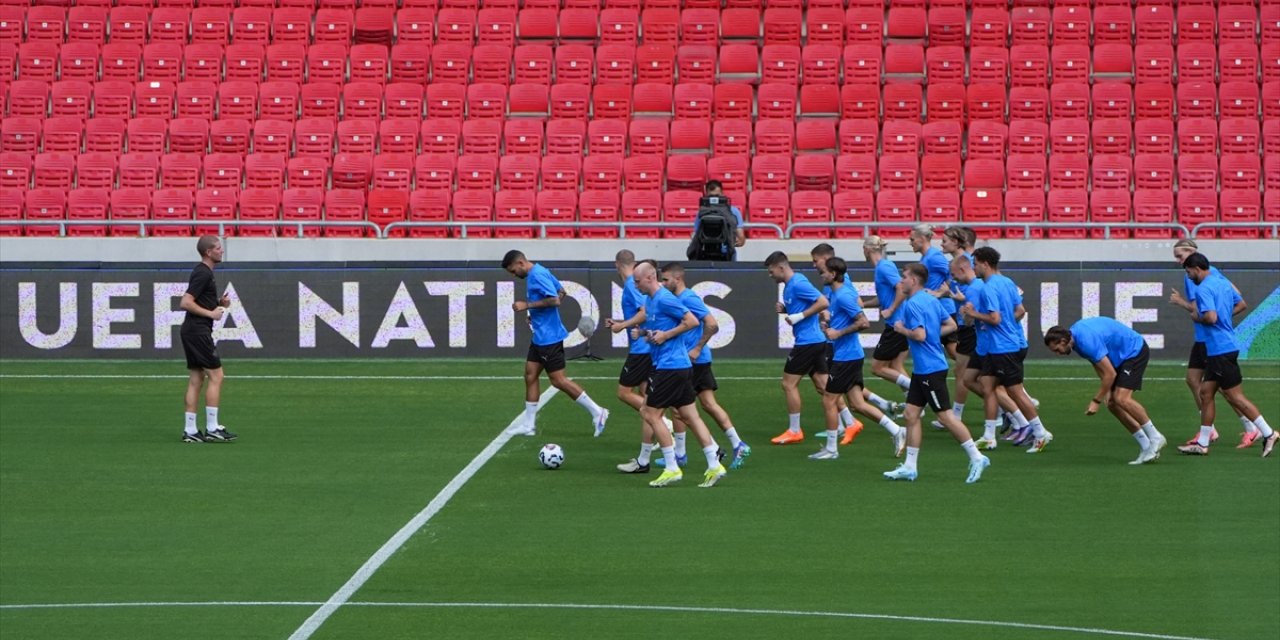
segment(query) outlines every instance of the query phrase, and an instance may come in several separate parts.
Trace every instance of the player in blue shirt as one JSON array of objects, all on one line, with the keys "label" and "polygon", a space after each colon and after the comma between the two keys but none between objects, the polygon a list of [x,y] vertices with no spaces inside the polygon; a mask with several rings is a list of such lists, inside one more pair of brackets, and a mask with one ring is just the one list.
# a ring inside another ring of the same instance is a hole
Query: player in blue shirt
[{"label": "player in blue shirt", "polygon": [[[965,303],[968,283],[959,281],[954,275],[955,259],[963,257],[972,265],[972,253],[976,239],[976,234],[971,228],[963,226],[951,226],[944,231],[941,242],[942,252],[950,256],[949,267],[951,274],[943,287],[943,297],[951,299],[957,310],[952,316],[958,322],[955,341],[945,345],[949,354],[955,362],[956,377],[953,410],[957,417],[963,421],[963,414],[969,391],[963,378],[976,345],[976,332],[972,324],[966,321],[958,310]],[[941,428],[941,424],[935,421],[934,428]]]},{"label": "player in blue shirt", "polygon": [[1101,381],[1101,385],[1086,409],[1086,415],[1094,415],[1103,402],[1140,445],[1140,455],[1129,464],[1138,465],[1157,460],[1167,441],[1153,424],[1145,408],[1134,398],[1134,391],[1140,390],[1149,358],[1149,348],[1142,336],[1131,328],[1109,317],[1095,317],[1080,320],[1067,329],[1060,326],[1051,327],[1046,333],[1044,340],[1050,350],[1060,355],[1069,355],[1073,350],[1092,364]]},{"label": "player in blue shirt", "polygon": [[[925,285],[926,292],[938,298],[948,316],[953,316],[956,309],[954,301],[944,296],[946,283],[950,280],[950,261],[938,247],[932,246],[934,231],[930,224],[922,223],[914,227],[909,236],[909,243],[913,250],[921,255],[920,263],[926,268],[928,275]],[[951,352],[953,344],[958,338],[954,332],[942,340],[947,351]]]},{"label": "player in blue shirt", "polygon": [[659,282],[656,269],[646,262],[638,265],[633,273],[639,290],[649,297],[643,312],[643,326],[631,328],[632,337],[647,339],[652,345],[651,357],[654,363],[654,370],[648,385],[648,393],[642,415],[659,442],[665,463],[663,473],[649,485],[660,488],[681,480],[683,473],[676,458],[673,437],[662,422],[665,409],[674,409],[681,420],[692,429],[700,444],[708,465],[701,487],[712,487],[728,472],[719,461],[719,449],[698,413],[695,403],[696,395],[691,382],[692,364],[683,334],[700,325],[692,312]]},{"label": "player in blue shirt", "polygon": [[1206,351],[1205,374],[1200,388],[1201,400],[1201,430],[1196,442],[1179,447],[1180,452],[1193,455],[1207,455],[1216,416],[1215,396],[1220,391],[1229,404],[1256,426],[1263,441],[1262,457],[1268,457],[1280,436],[1273,430],[1254,405],[1245,395],[1242,388],[1242,375],[1237,361],[1239,349],[1234,333],[1233,316],[1238,296],[1233,286],[1224,276],[1211,274],[1209,261],[1202,253],[1192,253],[1183,264],[1186,273],[1195,283],[1195,309],[1190,312],[1192,320],[1204,327]]},{"label": "player in blue shirt", "polygon": [[[634,339],[628,336],[628,355],[619,376],[617,393],[618,399],[639,412],[644,402],[644,388],[652,368],[652,361],[650,355],[650,345],[647,341]],[[622,286],[621,303],[623,320],[634,317],[644,307],[647,297],[636,287],[633,274],[636,264],[636,259],[632,251],[624,249],[615,254],[615,268],[623,282]],[[617,334],[623,330],[619,325],[621,321],[611,319],[605,323]]]},{"label": "player in blue shirt", "polygon": [[[1203,379],[1206,361],[1205,331],[1204,326],[1194,322],[1194,343],[1188,360],[1186,382],[1199,412],[1200,406],[1200,386]],[[1183,289],[1171,288],[1170,303],[1188,312],[1194,311],[1196,283],[1183,271]],[[1197,252],[1198,246],[1194,240],[1184,238],[1174,243],[1173,254],[1179,268],[1189,256]],[[1248,448],[1254,444],[1259,433],[1255,425],[1247,418],[1237,413],[1243,428],[1241,441],[1237,448]],[[1234,289],[1237,299],[1233,314],[1238,315],[1244,312],[1248,306],[1241,297],[1238,289]],[[1216,267],[1210,266],[1210,275],[1221,275]],[[1216,428],[1211,435],[1211,442],[1219,438]],[[1198,439],[1198,434],[1185,443],[1189,444]]]},{"label": "player in blue shirt", "polygon": [[[842,435],[841,446],[850,444],[862,430],[863,424],[853,416],[844,397],[840,396],[838,403],[839,430]],[[836,255],[834,247],[827,243],[820,243],[813,248],[810,253],[813,265],[820,278],[827,260]],[[873,393],[864,387],[861,391],[863,398],[875,405],[882,411],[892,413],[894,409],[893,403]],[[843,283],[858,300],[860,308],[865,305],[847,273],[843,279]],[[822,293],[831,303],[832,289],[831,285],[824,285]],[[827,341],[827,359],[831,359],[833,347],[832,341]],[[821,326],[825,329],[828,315],[826,311],[820,316]]]},{"label": "player in blue shirt", "polygon": [[828,308],[829,303],[805,276],[795,272],[784,253],[775,250],[764,262],[771,278],[777,283],[783,285],[782,300],[776,304],[776,310],[792,328],[794,344],[787,357],[783,372],[782,383],[789,419],[788,430],[770,440],[773,444],[780,445],[799,443],[805,438],[800,424],[802,405],[798,384],[804,376],[809,376],[819,391],[825,388],[828,376],[826,353],[826,338],[820,329],[820,313]]},{"label": "player in blue shirt", "polygon": [[862,310],[857,293],[847,279],[847,264],[842,258],[832,256],[823,260],[820,272],[829,292],[829,318],[824,333],[832,347],[828,365],[830,374],[822,397],[827,426],[825,447],[808,457],[815,460],[828,460],[838,458],[837,440],[840,415],[839,399],[847,398],[848,405],[861,414],[875,420],[888,431],[893,439],[895,454],[900,456],[905,444],[905,430],[863,398],[864,381],[862,372],[864,353],[858,333],[870,325]]},{"label": "player in blue shirt", "polygon": [[900,289],[905,298],[900,315],[893,328],[908,340],[914,366],[907,395],[907,407],[905,415],[907,432],[906,455],[902,465],[884,474],[887,479],[914,481],[918,475],[917,464],[922,438],[922,414],[925,406],[929,406],[964,449],[970,460],[966,483],[977,482],[991,461],[979,451],[966,428],[954,417],[948,395],[946,375],[948,368],[940,336],[954,332],[956,325],[937,299],[924,289],[929,274],[923,264],[913,263],[903,269]]},{"label": "player in blue shirt", "polygon": [[1053,435],[1043,426],[1034,403],[1023,388],[1023,363],[1026,354],[1027,344],[1020,321],[1025,313],[1016,283],[999,273],[1000,253],[990,246],[974,250],[975,272],[985,281],[979,299],[964,307],[965,317],[974,321],[981,342],[986,337],[987,350],[983,358],[983,367],[980,378],[984,392],[985,421],[992,421],[998,418],[997,387],[1002,385],[1029,423],[1014,442],[1015,446],[1030,442],[1028,453],[1039,453],[1052,441]]},{"label": "player in blue shirt", "polygon": [[880,236],[873,235],[864,239],[863,248],[864,258],[873,265],[873,278],[876,295],[874,301],[868,301],[864,308],[878,307],[885,328],[873,353],[872,374],[895,384],[905,392],[910,387],[910,379],[905,372],[905,361],[908,351],[907,341],[903,336],[894,331],[893,326],[898,317],[898,309],[904,299],[897,288],[901,279],[899,271],[893,261],[884,256],[886,243]]},{"label": "player in blue shirt", "polygon": [[530,262],[522,252],[512,249],[506,253],[501,264],[502,268],[516,277],[526,281],[526,300],[513,302],[512,308],[517,312],[528,312],[533,333],[525,364],[524,377],[526,392],[524,420],[512,427],[511,432],[517,435],[532,436],[536,434],[536,414],[541,393],[539,381],[540,374],[545,371],[552,385],[572,398],[592,415],[595,437],[601,436],[610,412],[596,404],[580,386],[566,375],[563,341],[568,335],[559,315],[559,307],[565,292],[559,281],[543,266]]}]

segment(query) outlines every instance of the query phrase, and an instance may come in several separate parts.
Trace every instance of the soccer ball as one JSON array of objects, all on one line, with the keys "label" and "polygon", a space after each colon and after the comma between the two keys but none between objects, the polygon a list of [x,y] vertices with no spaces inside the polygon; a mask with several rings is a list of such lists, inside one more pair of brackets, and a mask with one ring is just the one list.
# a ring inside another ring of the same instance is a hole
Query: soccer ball
[{"label": "soccer ball", "polygon": [[578,330],[584,337],[589,338],[593,335],[596,329],[596,321],[590,317],[585,316],[580,319],[578,326]]},{"label": "soccer ball", "polygon": [[565,457],[564,451],[559,445],[551,443],[543,446],[539,452],[538,459],[545,468],[553,470],[558,468],[564,463]]}]

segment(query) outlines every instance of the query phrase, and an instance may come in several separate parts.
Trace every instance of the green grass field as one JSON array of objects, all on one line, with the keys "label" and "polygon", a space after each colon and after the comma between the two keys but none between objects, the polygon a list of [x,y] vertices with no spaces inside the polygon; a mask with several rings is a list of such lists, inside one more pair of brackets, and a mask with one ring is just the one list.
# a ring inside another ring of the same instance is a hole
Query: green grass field
[{"label": "green grass field", "polygon": [[[759,638],[796,637],[1034,639],[1104,637],[1247,639],[1280,637],[1280,460],[1234,449],[1240,425],[1220,401],[1223,439],[1208,458],[1180,458],[1171,446],[1153,466],[1130,467],[1138,446],[1109,415],[1082,415],[1096,384],[1088,364],[1076,358],[1029,365],[1030,387],[1056,440],[1042,456],[1002,445],[981,484],[965,485],[966,456],[947,435],[927,428],[917,483],[887,483],[879,474],[896,466],[888,436],[873,424],[835,462],[810,462],[821,403],[807,390],[804,424],[812,442],[780,449],[767,443],[787,422],[776,378],[782,362],[718,362],[721,400],[756,453],[712,491],[695,487],[704,463],[693,454],[686,482],[660,491],[613,468],[637,453],[638,418],[612,397],[619,362],[571,363],[569,372],[614,413],[604,437],[594,440],[585,411],[558,395],[539,414],[539,437],[512,439],[318,629],[313,638]],[[229,361],[221,420],[242,436],[235,444],[180,445],[182,372],[178,362],[0,362],[0,636],[18,638],[286,638],[477,456],[522,409],[519,361]],[[1177,364],[1157,364],[1139,396],[1173,444],[1190,437],[1198,423]],[[1274,424],[1280,424],[1280,363],[1248,363],[1246,388]],[[534,453],[550,440],[565,446],[568,463],[559,471],[541,471]],[[24,605],[73,603],[112,606],[33,608]],[[970,408],[965,422],[980,425],[979,411]]]}]

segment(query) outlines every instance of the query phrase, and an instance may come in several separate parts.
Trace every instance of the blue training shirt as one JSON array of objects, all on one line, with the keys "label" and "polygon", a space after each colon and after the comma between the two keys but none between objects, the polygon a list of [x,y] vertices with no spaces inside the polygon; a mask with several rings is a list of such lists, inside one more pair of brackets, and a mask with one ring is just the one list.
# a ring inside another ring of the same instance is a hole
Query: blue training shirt
[{"label": "blue training shirt", "polygon": [[1198,324],[1205,330],[1206,355],[1213,356],[1240,351],[1234,335],[1233,310],[1238,297],[1229,281],[1221,275],[1214,276],[1210,275],[1197,286],[1195,294],[1195,304],[1201,314],[1213,309],[1217,315],[1216,322],[1211,325]]},{"label": "blue training shirt", "polygon": [[[621,305],[624,319],[629,319],[635,316],[646,304],[647,298],[636,286],[634,276],[628,276],[623,285]],[[629,349],[628,354],[639,355],[649,354],[651,350],[651,345],[646,339],[632,339],[628,330]]]},{"label": "blue training shirt", "polygon": [[[991,352],[991,333],[988,329],[989,325],[980,321],[970,320],[974,325],[976,337],[975,353],[980,356],[984,356]],[[972,304],[975,310],[981,312],[979,302],[984,294],[985,282],[980,278],[975,277],[967,287],[966,294],[966,304]]]},{"label": "blue training shirt", "polygon": [[[950,282],[950,286],[953,292],[959,292],[966,298],[966,302],[970,302],[968,290],[971,285],[963,284],[951,277]],[[959,313],[959,309],[962,305],[956,301],[951,300],[957,309],[953,316],[956,320],[958,326],[962,326],[966,324],[963,316]],[[967,253],[961,254],[969,260],[971,266],[975,265],[971,254]]]},{"label": "blue training shirt", "polygon": [[[950,279],[950,261],[939,248],[931,246],[922,255],[921,263],[926,267],[928,275],[925,287],[930,290],[937,291]],[[955,302],[948,298],[942,298],[938,300],[947,314],[952,316],[955,312]]]},{"label": "blue training shirt", "polygon": [[[1189,302],[1195,304],[1195,294],[1197,286],[1190,276],[1184,274],[1184,298]],[[1194,338],[1195,342],[1206,342],[1206,333],[1205,326],[1200,323],[1193,322]],[[1211,275],[1222,276],[1217,267],[1211,266],[1209,270]]]},{"label": "blue training shirt", "polygon": [[[807,278],[796,272],[784,286],[783,297],[784,308],[787,314],[799,313],[804,311],[818,300],[821,294]],[[820,330],[818,314],[813,314],[792,327],[795,345],[799,346],[825,342],[825,337]]]},{"label": "blue training shirt", "polygon": [[908,338],[908,345],[914,363],[913,374],[926,375],[947,370],[948,366],[940,339],[940,328],[949,315],[937,299],[922,289],[903,302],[903,322],[906,329],[913,330],[922,327],[926,330],[926,338],[922,342]]},{"label": "blue training shirt", "polygon": [[[824,284],[822,291],[822,296],[828,299],[829,304],[834,302],[832,296],[833,290],[830,285]],[[847,272],[843,279],[843,285],[847,288],[852,286],[852,282]],[[828,342],[832,342],[829,339]]]},{"label": "blue training shirt", "polygon": [[[677,299],[675,295],[665,288],[659,288],[657,292],[649,298],[646,304],[646,320],[643,328],[653,332],[670,330],[677,326],[689,311],[687,307]],[[659,370],[675,370],[691,368],[684,336],[678,336],[660,345],[651,345],[651,355],[655,368]]]},{"label": "blue training shirt", "polygon": [[1145,345],[1144,339],[1136,331],[1112,318],[1103,316],[1079,320],[1069,328],[1074,340],[1073,348],[1082,357],[1095,365],[1105,357],[1109,359],[1113,367],[1117,367],[1123,362],[1137,356]]},{"label": "blue training shirt", "polygon": [[874,270],[874,284],[881,311],[881,318],[887,326],[892,326],[900,316],[901,309],[896,310],[892,316],[885,316],[884,312],[892,305],[896,295],[896,288],[901,278],[899,271],[891,260],[884,258],[879,261]]},{"label": "blue training shirt", "polygon": [[[701,340],[704,333],[703,321],[709,315],[710,311],[700,296],[690,288],[687,288],[676,297],[699,320],[699,325],[683,334],[686,352],[692,350]],[[711,348],[708,344],[703,347],[693,364],[710,364],[712,360]]]},{"label": "blue training shirt", "polygon": [[1021,299],[1016,286],[1011,279],[996,273],[986,280],[982,292],[981,300],[975,306],[978,312],[986,314],[999,310],[1001,317],[1000,323],[993,325],[981,322],[989,334],[988,339],[989,354],[1013,353],[1021,350],[1026,343],[1020,323],[1015,317],[1015,310]]},{"label": "blue training shirt", "polygon": [[[833,329],[843,329],[853,324],[862,311],[857,293],[850,285],[846,284],[828,296],[831,301],[829,327]],[[833,360],[841,362],[859,360],[864,359],[865,355],[858,332],[853,332],[844,335],[834,341]]]},{"label": "blue training shirt", "polygon": [[[562,341],[569,335],[561,320],[558,307],[533,308],[529,309],[533,332],[532,341],[534,345],[541,346],[551,345]],[[530,270],[526,278],[526,301],[531,303],[547,298],[558,297],[562,285],[548,269],[536,263]]]}]

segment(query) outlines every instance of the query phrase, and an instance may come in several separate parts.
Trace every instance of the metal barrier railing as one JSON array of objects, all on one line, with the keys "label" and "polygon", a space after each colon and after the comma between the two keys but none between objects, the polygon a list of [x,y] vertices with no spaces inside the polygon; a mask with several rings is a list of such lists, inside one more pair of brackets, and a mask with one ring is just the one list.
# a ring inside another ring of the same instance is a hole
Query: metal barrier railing
[{"label": "metal barrier railing", "polygon": [[355,227],[371,229],[376,237],[384,237],[382,229],[376,224],[366,221],[300,221],[286,220],[272,221],[250,220],[109,220],[40,220],[27,219],[11,221],[0,219],[0,226],[39,227],[48,227],[57,226],[59,237],[66,237],[68,227],[139,227],[139,237],[148,237],[147,229],[151,227],[216,227],[218,236],[225,236],[228,227],[294,227],[298,238],[306,237],[303,230],[308,227],[319,227],[348,228]]},{"label": "metal barrier railing", "polygon": [[[383,237],[387,237],[391,231],[398,229],[429,228],[460,229],[460,238],[468,238],[468,228],[499,228],[536,229],[535,237],[546,238],[547,228],[618,228],[619,238],[626,239],[627,228],[657,229],[661,230],[674,229],[689,230],[693,223],[647,222],[616,222],[600,221],[564,222],[495,222],[483,221],[469,222],[447,221],[434,222],[430,221],[407,221],[390,223],[383,228]],[[773,231],[782,236],[786,232],[780,225],[769,223],[744,223],[740,228],[749,229],[765,229]]]},{"label": "metal barrier railing", "polygon": [[1280,237],[1280,222],[1270,221],[1260,221],[1258,222],[1208,222],[1196,224],[1191,231],[1193,237],[1198,236],[1202,229],[1270,229],[1270,237],[1275,238]]}]

